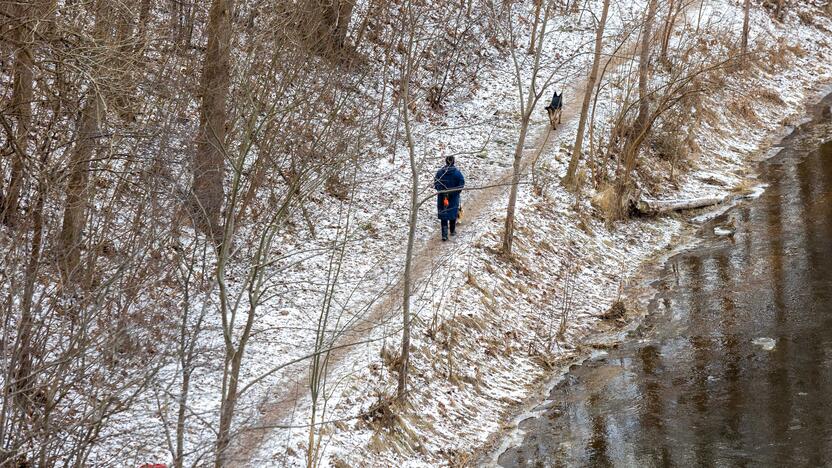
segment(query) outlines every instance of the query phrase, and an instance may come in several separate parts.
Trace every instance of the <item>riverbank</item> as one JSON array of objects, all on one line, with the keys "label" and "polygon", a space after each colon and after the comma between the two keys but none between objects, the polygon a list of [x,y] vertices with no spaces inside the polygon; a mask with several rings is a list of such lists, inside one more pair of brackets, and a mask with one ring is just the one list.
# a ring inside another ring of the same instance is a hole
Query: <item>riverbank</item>
[{"label": "riverbank", "polygon": [[687,246],[649,273],[650,283],[641,289],[650,313],[623,341],[575,366],[567,379],[558,381],[509,441],[488,460],[506,466],[524,466],[530,458],[547,465],[604,463],[619,466],[646,466],[658,460],[681,466],[699,463],[722,465],[756,464],[765,466],[791,464],[818,466],[826,459],[824,445],[828,438],[828,422],[821,416],[829,406],[828,378],[820,371],[832,341],[828,318],[832,277],[820,257],[829,250],[830,149],[832,89],[825,87],[798,128],[775,144],[755,173],[770,187],[757,198],[740,202],[697,227],[696,246]]},{"label": "riverbank", "polygon": [[[715,229],[710,221],[723,216],[727,212],[753,202],[764,192],[766,186],[760,186],[760,190],[754,191],[752,197],[739,197],[730,203],[684,213],[685,221],[676,236],[665,248],[646,259],[639,270],[630,280],[631,288],[626,295],[627,310],[632,312],[612,330],[604,326],[586,336],[582,342],[583,354],[566,358],[548,380],[536,388],[529,399],[517,409],[506,429],[493,435],[480,453],[478,465],[496,465],[499,457],[522,442],[529,429],[520,429],[520,424],[528,420],[543,417],[557,402],[552,400],[555,388],[562,384],[572,369],[578,368],[588,361],[603,360],[609,350],[642,338],[655,324],[645,326],[644,320],[659,312],[668,310],[660,298],[666,291],[658,279],[668,276],[668,263],[671,259],[695,250],[708,239],[712,240],[717,234],[702,231]],[[785,126],[774,131],[758,147],[749,160],[749,180],[758,180],[760,173],[760,165],[779,155],[783,142],[794,136],[798,126]],[[805,109],[789,116],[789,121],[804,124],[817,118],[824,108],[819,102],[829,101],[832,96],[832,83],[827,83],[812,86],[807,92],[804,103]]]}]

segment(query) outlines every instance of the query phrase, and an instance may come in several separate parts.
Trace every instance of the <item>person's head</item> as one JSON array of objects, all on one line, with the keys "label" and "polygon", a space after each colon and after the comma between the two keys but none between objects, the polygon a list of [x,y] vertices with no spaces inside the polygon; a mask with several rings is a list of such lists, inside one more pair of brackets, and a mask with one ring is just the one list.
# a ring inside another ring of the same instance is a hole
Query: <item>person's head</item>
[{"label": "person's head", "polygon": [[455,160],[454,156],[448,156],[445,158],[445,162],[447,166],[453,166],[455,162]]}]

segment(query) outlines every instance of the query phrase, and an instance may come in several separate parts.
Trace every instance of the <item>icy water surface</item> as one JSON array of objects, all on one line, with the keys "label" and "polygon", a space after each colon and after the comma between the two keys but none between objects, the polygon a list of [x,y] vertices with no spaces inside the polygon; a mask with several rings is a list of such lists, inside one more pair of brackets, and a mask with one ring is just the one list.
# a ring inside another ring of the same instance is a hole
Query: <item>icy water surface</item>
[{"label": "icy water surface", "polygon": [[520,423],[524,436],[520,445],[510,448],[498,458],[502,466],[686,466],[832,466],[832,140],[828,107],[832,100],[829,96],[816,111],[816,118],[783,142],[784,151],[761,167],[763,181],[771,185],[759,199],[741,205],[702,227],[703,245],[669,259],[661,279],[654,285],[658,293],[651,305],[653,312],[634,337],[603,357],[592,359],[573,369],[552,391],[544,415]]}]

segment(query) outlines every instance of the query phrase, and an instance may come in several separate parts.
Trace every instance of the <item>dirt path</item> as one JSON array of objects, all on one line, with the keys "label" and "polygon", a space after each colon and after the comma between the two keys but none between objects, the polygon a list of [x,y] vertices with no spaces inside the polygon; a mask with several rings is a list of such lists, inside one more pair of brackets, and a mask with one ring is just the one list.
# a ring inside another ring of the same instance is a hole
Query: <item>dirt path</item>
[{"label": "dirt path", "polygon": [[[261,416],[256,423],[242,430],[233,446],[232,466],[250,466],[252,459],[268,434],[281,424],[289,424],[299,400],[307,396],[309,379],[308,366],[304,366],[302,373],[282,388],[271,390],[269,407],[261,408]],[[563,106],[562,124],[555,130],[551,130],[547,116],[543,116],[533,129],[533,137],[527,140],[521,164],[521,175],[527,175],[529,167],[536,156],[550,150],[552,144],[568,125],[571,120],[579,115],[585,87],[585,79],[566,85],[568,99]],[[398,283],[371,309],[369,314],[344,332],[334,347],[362,341],[386,319],[401,312],[402,285]],[[419,246],[414,256],[413,277],[417,283],[432,272],[437,264],[459,250],[481,232],[463,230],[460,241],[443,244],[439,238],[438,232],[428,241]],[[489,188],[466,191],[464,205],[467,220],[479,220],[495,203],[506,203],[505,197],[512,178],[512,170],[510,167],[495,178],[480,184]],[[329,359],[329,369],[340,366],[353,347],[346,346],[332,352]],[[627,51],[607,59],[606,70],[614,68],[630,56],[633,47],[625,47]],[[478,225],[469,221],[466,225]]]}]

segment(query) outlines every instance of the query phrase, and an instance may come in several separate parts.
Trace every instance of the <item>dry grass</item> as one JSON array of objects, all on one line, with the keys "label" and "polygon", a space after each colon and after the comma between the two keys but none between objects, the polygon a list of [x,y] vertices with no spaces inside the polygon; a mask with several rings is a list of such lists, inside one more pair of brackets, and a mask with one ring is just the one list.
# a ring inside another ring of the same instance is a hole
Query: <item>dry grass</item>
[{"label": "dry grass", "polygon": [[785,50],[792,54],[798,58],[804,58],[808,53],[801,44],[797,43],[798,44],[788,44],[784,46]]},{"label": "dry grass", "polygon": [[781,37],[775,46],[767,48],[763,50],[758,50],[755,56],[757,58],[756,63],[759,67],[769,72],[774,72],[788,66],[794,57],[801,58],[806,56],[808,52],[799,44],[788,44]]},{"label": "dry grass", "polygon": [[401,364],[401,360],[400,355],[386,346],[383,346],[380,352],[380,356],[384,364],[391,373],[399,371]]},{"label": "dry grass", "polygon": [[751,105],[751,99],[747,96],[745,96],[740,98],[730,101],[727,107],[728,110],[735,116],[743,119],[750,123],[759,123],[760,121],[759,117]]},{"label": "dry grass", "polygon": [[601,315],[601,318],[605,320],[616,320],[624,318],[627,312],[627,308],[621,300],[616,300],[612,305],[608,311]]},{"label": "dry grass", "polygon": [[606,184],[600,188],[591,199],[591,204],[602,213],[610,213],[615,203],[615,193],[614,186]]},{"label": "dry grass", "polygon": [[786,104],[784,100],[780,96],[777,92],[769,88],[759,89],[755,90],[754,95],[755,98],[761,101],[781,106]]},{"label": "dry grass", "polygon": [[744,179],[738,183],[738,184],[731,188],[732,193],[739,195],[747,195],[753,193],[755,187],[758,182],[752,179]]},{"label": "dry grass", "polygon": [[814,14],[808,11],[803,10],[805,11],[799,11],[797,15],[804,24],[809,25],[813,25],[814,23]]}]

